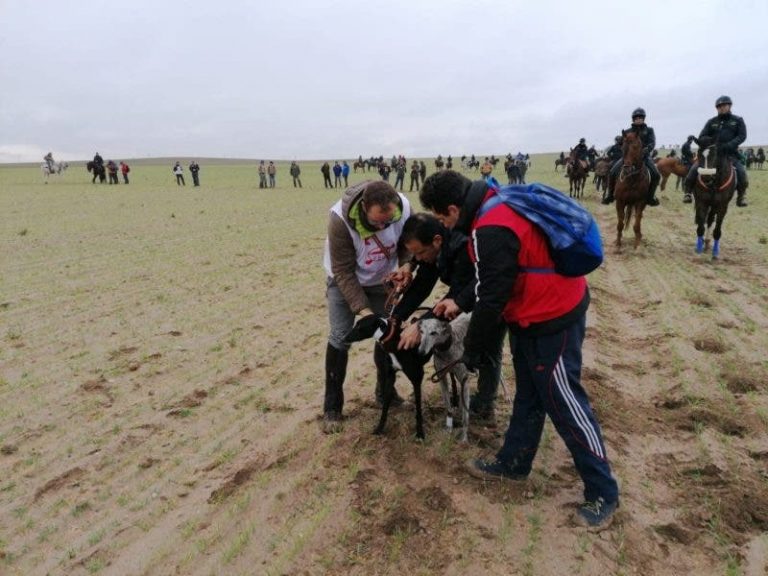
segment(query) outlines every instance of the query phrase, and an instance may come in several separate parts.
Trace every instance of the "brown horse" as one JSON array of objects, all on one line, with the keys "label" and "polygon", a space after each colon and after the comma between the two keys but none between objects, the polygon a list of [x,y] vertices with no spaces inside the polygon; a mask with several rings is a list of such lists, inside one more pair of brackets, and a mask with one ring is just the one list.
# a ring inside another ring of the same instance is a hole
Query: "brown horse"
[{"label": "brown horse", "polygon": [[563,166],[563,167],[567,166],[568,162],[568,159],[564,158],[556,158],[554,162],[555,167],[555,171],[557,171],[559,166]]},{"label": "brown horse", "polygon": [[610,171],[611,165],[610,161],[606,158],[599,158],[595,165],[593,182],[596,186],[596,190],[599,192],[602,188],[603,192],[607,191],[608,176]]},{"label": "brown horse", "polygon": [[569,181],[569,197],[579,198],[583,197],[583,193],[586,183],[588,171],[588,163],[579,159],[575,151],[572,149],[569,157],[567,170]]},{"label": "brown horse", "polygon": [[714,242],[712,248],[712,259],[718,259],[720,250],[719,241],[720,241],[722,224],[736,187],[736,173],[733,166],[725,154],[720,154],[717,145],[705,146],[709,143],[700,143],[703,151],[700,155],[700,162],[694,192],[695,221],[697,226],[697,237],[696,252],[700,254],[709,250],[709,234],[714,222],[715,227],[712,236]]},{"label": "brown horse", "polygon": [[672,174],[682,177],[685,177],[688,173],[690,166],[684,165],[680,159],[673,157],[667,157],[663,158],[656,158],[655,163],[661,175],[660,188],[664,192],[668,178]]},{"label": "brown horse", "polygon": [[635,237],[634,242],[634,248],[638,247],[642,239],[641,223],[650,184],[650,174],[644,163],[643,156],[642,142],[634,132],[628,132],[623,135],[622,151],[623,155],[623,164],[616,181],[614,193],[618,220],[616,245],[617,249],[621,248],[623,228],[628,227],[633,211],[635,216],[633,229]]}]

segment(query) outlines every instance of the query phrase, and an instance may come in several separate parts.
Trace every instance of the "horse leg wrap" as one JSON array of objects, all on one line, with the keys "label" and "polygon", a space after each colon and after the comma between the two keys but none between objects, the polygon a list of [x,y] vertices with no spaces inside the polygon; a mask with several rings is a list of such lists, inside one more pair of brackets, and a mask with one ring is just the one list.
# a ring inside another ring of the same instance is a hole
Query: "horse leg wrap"
[{"label": "horse leg wrap", "polygon": [[719,244],[720,240],[714,240],[713,245],[712,254],[712,258],[716,260],[719,256],[720,252]]},{"label": "horse leg wrap", "polygon": [[700,237],[697,237],[696,252],[697,254],[701,254],[703,252],[704,246],[704,240],[702,236],[698,236]]}]

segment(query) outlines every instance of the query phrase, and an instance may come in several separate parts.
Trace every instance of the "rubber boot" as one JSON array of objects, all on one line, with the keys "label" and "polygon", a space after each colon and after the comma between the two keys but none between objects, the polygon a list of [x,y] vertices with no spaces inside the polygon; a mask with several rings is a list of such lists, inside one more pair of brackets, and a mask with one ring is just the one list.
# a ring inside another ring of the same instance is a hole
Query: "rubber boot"
[{"label": "rubber boot", "polygon": [[342,412],[344,400],[343,385],[345,379],[348,359],[348,351],[335,348],[329,343],[327,345],[325,367],[326,374],[324,408],[322,427],[323,432],[332,433],[340,431],[342,426]]},{"label": "rubber boot", "polygon": [[[390,385],[394,388],[396,374],[388,354],[378,343],[374,348],[374,362],[376,367],[377,375],[375,390],[375,402],[377,407],[382,407],[384,398],[383,389],[384,385]],[[399,395],[395,388],[390,407],[399,407],[405,402]]]}]

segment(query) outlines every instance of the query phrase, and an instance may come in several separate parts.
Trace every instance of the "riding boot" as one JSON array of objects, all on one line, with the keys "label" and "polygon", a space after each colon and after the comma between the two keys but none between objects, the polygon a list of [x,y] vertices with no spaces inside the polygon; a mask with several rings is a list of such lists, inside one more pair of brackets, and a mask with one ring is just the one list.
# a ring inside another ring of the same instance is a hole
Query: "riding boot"
[{"label": "riding boot", "polygon": [[375,390],[375,402],[378,407],[382,407],[384,396],[384,386],[391,387],[395,390],[389,407],[396,407],[400,406],[405,402],[394,387],[396,374],[389,355],[378,343],[374,348],[374,361],[376,368],[377,374]]},{"label": "riding boot", "polygon": [[658,199],[655,196],[656,185],[651,185],[648,194],[646,202],[646,206],[658,206],[660,203]]},{"label": "riding boot", "polygon": [[343,384],[345,379],[348,359],[348,350],[340,350],[328,343],[326,351],[325,367],[326,379],[325,384],[324,411],[325,416],[340,421],[344,401]]},{"label": "riding boot", "polygon": [[607,194],[602,198],[601,203],[604,205],[608,205],[615,201],[614,194],[615,181],[609,176]]},{"label": "riding boot", "polygon": [[739,207],[747,207],[748,205],[745,198],[746,194],[746,190],[740,191],[737,190],[737,200],[736,205]]}]

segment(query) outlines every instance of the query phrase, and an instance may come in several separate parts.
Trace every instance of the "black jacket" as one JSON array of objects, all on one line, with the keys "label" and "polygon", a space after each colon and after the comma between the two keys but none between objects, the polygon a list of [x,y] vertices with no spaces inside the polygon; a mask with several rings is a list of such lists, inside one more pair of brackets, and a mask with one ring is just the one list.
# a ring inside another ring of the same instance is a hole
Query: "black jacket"
[{"label": "black jacket", "polygon": [[629,132],[635,132],[641,140],[644,154],[645,157],[650,157],[655,147],[656,142],[654,129],[645,124],[639,125],[639,126],[632,124],[629,129],[623,131],[624,133]]},{"label": "black jacket", "polygon": [[745,122],[742,117],[728,113],[714,117],[707,121],[699,136],[699,141],[703,138],[708,138],[720,146],[720,149],[730,156],[737,156],[738,147],[746,140],[747,135]]},{"label": "black jacket", "polygon": [[[467,236],[457,229],[453,231],[443,228],[441,235],[443,239],[442,247],[435,263],[417,262],[416,275],[411,285],[393,312],[393,316],[402,321],[406,320],[421,304],[431,293],[438,279],[450,287],[445,297],[453,299],[462,311],[469,312],[474,309],[475,295],[474,291],[476,280],[473,266],[470,260],[467,248]],[[432,316],[431,311],[426,313],[424,317]]]}]

